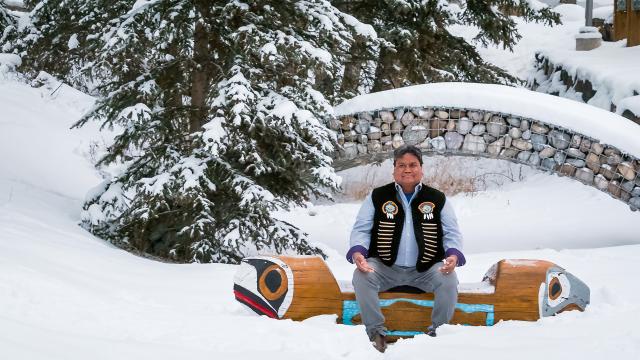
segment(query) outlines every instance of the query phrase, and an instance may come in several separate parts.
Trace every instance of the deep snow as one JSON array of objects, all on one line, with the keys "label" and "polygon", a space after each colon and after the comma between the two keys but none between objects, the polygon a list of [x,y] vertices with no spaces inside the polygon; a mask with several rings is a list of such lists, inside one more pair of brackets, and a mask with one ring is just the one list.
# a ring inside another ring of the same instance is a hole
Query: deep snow
[{"label": "deep snow", "polygon": [[[637,330],[640,290],[637,263],[640,258],[639,213],[632,213],[627,206],[588,186],[528,169],[522,179],[489,185],[486,191],[452,198],[466,239],[467,265],[457,270],[461,282],[477,282],[491,265],[502,258],[539,258],[556,262],[586,282],[591,287],[591,304],[585,313],[570,312],[535,322],[501,322],[492,327],[443,326],[437,338],[423,336],[399,341],[382,356],[369,345],[362,327],[337,326],[329,315],[301,322],[279,321],[257,316],[233,299],[232,282],[237,266],[220,264],[167,264],[136,257],[92,236],[77,225],[85,193],[101,179],[91,165],[110,136],[98,133],[95,126],[68,130],[93,100],[67,87],[50,83],[36,89],[0,76],[0,359],[119,359],[350,359],[408,359],[430,357],[472,359],[538,359],[551,356],[586,360],[608,358],[635,359],[640,352],[640,334]],[[343,259],[348,233],[359,204],[353,202],[319,206],[279,214],[303,228],[329,255],[328,262],[337,279],[348,280],[354,268]],[[466,158],[460,161],[432,158],[427,162],[448,161],[463,171],[482,168],[484,172],[511,171],[512,164]],[[346,183],[357,181],[372,171],[380,171],[379,179],[389,178],[389,163],[373,170],[362,168],[343,173]]]},{"label": "deep snow", "polygon": [[[491,327],[444,326],[436,339],[421,336],[399,342],[381,356],[368,343],[363,328],[337,325],[329,315],[300,322],[278,321],[256,316],[234,300],[231,289],[236,265],[210,264],[175,265],[156,262],[134,256],[93,237],[77,225],[84,194],[101,179],[91,166],[92,148],[104,141],[94,128],[68,130],[92,100],[66,87],[52,96],[49,87],[34,89],[17,82],[0,81],[1,126],[0,164],[0,359],[124,359],[143,358],[166,359],[198,357],[221,359],[329,359],[414,358],[426,352],[434,356],[482,357],[536,359],[550,353],[587,359],[638,354],[640,341],[633,317],[640,309],[635,300],[640,294],[635,278],[640,251],[635,223],[638,216],[621,203],[592,188],[554,176],[528,171],[524,181],[508,182],[471,196],[455,196],[453,200],[466,238],[468,265],[457,270],[461,282],[477,282],[492,264],[502,258],[541,258],[556,262],[590,284],[593,302],[586,313],[571,312],[536,322],[504,322]],[[345,203],[333,205],[318,205],[281,214],[311,233],[311,240],[320,243],[330,256],[328,262],[338,280],[348,280],[354,268],[343,259],[348,233],[358,203]],[[366,169],[357,169],[343,175],[354,182]],[[488,171],[504,168],[505,164],[477,163]],[[459,166],[464,170],[474,159],[466,159]],[[383,173],[389,170],[385,164],[377,170]]]}]

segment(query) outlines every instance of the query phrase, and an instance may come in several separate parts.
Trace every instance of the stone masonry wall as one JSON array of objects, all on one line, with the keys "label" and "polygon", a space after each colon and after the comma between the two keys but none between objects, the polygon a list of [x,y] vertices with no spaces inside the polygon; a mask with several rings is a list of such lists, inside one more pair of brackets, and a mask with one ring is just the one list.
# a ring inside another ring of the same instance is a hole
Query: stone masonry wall
[{"label": "stone masonry wall", "polygon": [[420,147],[425,154],[470,155],[504,159],[573,178],[585,184],[595,187],[628,204],[634,211],[640,209],[640,159],[622,152],[612,145],[605,144],[576,132],[536,120],[503,114],[468,109],[423,107],[407,109],[389,109],[353,114],[329,120],[328,126],[336,132],[339,148],[334,156],[336,169],[344,169],[377,159],[389,158],[393,150],[405,144],[411,144]]}]

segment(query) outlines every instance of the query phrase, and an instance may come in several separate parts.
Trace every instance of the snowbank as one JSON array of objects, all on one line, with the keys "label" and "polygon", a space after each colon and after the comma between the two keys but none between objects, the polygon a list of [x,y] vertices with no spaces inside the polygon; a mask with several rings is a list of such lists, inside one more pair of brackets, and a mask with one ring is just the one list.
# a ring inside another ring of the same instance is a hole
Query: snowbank
[{"label": "snowbank", "polygon": [[612,24],[613,22],[613,18],[614,6],[612,5],[607,5],[609,6],[604,6],[596,8],[593,9],[593,18],[603,19],[606,23]]},{"label": "snowbank", "polygon": [[83,199],[89,185],[98,183],[100,179],[92,164],[87,160],[92,150],[97,148],[102,138],[96,134],[97,124],[78,130],[69,130],[71,126],[93,102],[92,98],[65,85],[58,87],[59,83],[48,83],[37,89],[15,81],[0,82],[0,180],[8,180],[41,188],[69,197]]},{"label": "snowbank", "polygon": [[[537,51],[544,48],[563,49],[575,49],[575,35],[580,27],[585,25],[584,7],[568,4],[562,4],[552,9],[561,15],[562,24],[551,27],[541,23],[525,22],[521,17],[510,17],[516,24],[518,30],[522,37],[514,46],[512,51],[505,49],[498,45],[483,46],[481,43],[472,41],[479,31],[477,27],[458,25],[451,26],[447,29],[457,36],[461,36],[468,42],[474,45],[483,59],[504,69],[512,75],[522,79],[527,79],[531,70],[533,60]],[[558,0],[550,0],[553,7],[553,1],[558,2]]]},{"label": "snowbank", "polygon": [[21,58],[17,55],[14,54],[0,53],[0,65],[5,65],[9,67],[16,68],[14,67],[20,66],[21,62]]},{"label": "snowbank", "polygon": [[623,114],[627,109],[631,112],[637,116],[635,117],[640,117],[640,95],[636,95],[622,99],[618,105],[616,109],[616,114]]},{"label": "snowbank", "polygon": [[[587,103],[608,110],[613,106],[619,106],[624,99],[640,93],[640,46],[630,47],[624,47],[625,41],[615,43],[604,43],[598,48],[588,51],[580,51],[557,49],[544,49],[539,52],[540,56],[546,59],[556,68],[566,71],[575,84],[578,80],[589,81],[594,94],[589,94]],[[571,97],[581,101],[581,94],[577,88],[569,87],[555,74],[551,76],[545,75],[540,67],[537,71],[531,74],[529,80],[531,84],[535,80],[539,86],[536,90],[548,93],[558,93],[562,96]]]},{"label": "snowbank", "polygon": [[576,21],[580,21],[585,22],[585,10],[583,7],[573,4],[559,4],[553,8],[553,11],[559,13],[563,21],[569,21],[571,22]]},{"label": "snowbank", "polygon": [[21,59],[18,55],[12,54],[0,53],[0,80],[7,79],[15,77],[9,75],[14,73],[17,67],[21,66]]},{"label": "snowbank", "polygon": [[571,100],[534,91],[500,85],[469,83],[434,83],[407,87],[359,96],[338,105],[335,109],[335,115],[340,116],[365,111],[406,107],[418,107],[425,106],[476,109],[519,116],[557,125],[597,139],[604,143],[612,145],[636,157],[640,157],[640,127],[623,117],[601,109]]}]

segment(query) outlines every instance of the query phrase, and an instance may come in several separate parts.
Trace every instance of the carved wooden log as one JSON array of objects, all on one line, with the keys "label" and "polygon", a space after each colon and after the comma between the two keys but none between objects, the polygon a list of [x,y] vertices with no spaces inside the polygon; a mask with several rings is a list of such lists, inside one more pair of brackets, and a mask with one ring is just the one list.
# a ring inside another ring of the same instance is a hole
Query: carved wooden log
[{"label": "carved wooden log", "polygon": [[[546,316],[551,316],[566,310],[584,310],[589,303],[590,289],[579,279],[553,263],[541,260],[501,260],[488,270],[480,283],[460,284],[458,303],[451,323],[458,324],[490,326],[501,320],[517,320],[534,321]],[[341,289],[325,262],[319,257],[258,256],[244,259],[235,279],[234,291],[236,299],[259,314],[281,319],[302,320],[313,316],[325,314],[336,314],[341,324],[360,324],[360,311],[352,289],[346,286]],[[380,294],[380,302],[390,336],[411,336],[424,332],[429,324],[434,297],[432,293],[392,289]]]}]

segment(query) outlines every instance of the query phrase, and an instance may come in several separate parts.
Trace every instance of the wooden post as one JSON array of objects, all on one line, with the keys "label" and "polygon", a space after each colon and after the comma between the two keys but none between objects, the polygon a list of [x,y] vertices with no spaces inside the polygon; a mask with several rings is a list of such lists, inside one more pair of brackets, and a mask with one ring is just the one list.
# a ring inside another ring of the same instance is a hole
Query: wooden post
[{"label": "wooden post", "polygon": [[628,47],[640,45],[640,0],[627,0],[628,4],[627,19],[627,45]]},{"label": "wooden post", "polygon": [[626,38],[628,47],[640,45],[640,0],[614,0],[614,37],[616,41]]},{"label": "wooden post", "polygon": [[627,1],[631,0],[614,0],[614,40],[618,41],[627,37]]}]

